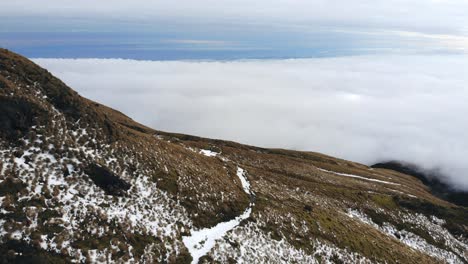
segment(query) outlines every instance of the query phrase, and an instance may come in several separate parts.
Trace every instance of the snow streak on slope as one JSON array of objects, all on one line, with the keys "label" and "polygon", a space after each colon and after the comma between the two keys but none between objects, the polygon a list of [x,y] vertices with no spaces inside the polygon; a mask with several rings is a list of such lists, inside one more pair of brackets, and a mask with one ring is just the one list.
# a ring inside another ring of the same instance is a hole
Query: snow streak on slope
[{"label": "snow streak on slope", "polygon": [[401,184],[385,181],[384,181],[376,179],[368,178],[356,175],[351,174],[341,173],[336,172],[327,170],[320,168],[316,168],[319,169],[321,171],[334,174],[341,176],[355,178],[364,180],[369,181],[382,183],[394,185],[399,185]]},{"label": "snow streak on slope", "polygon": [[247,194],[252,195],[250,188],[250,184],[247,179],[245,175],[245,171],[242,168],[238,167],[237,171],[237,175],[239,178],[242,184],[243,189]]},{"label": "snow streak on slope", "polygon": [[[251,205],[245,210],[243,214],[229,221],[220,223],[215,226],[211,228],[205,228],[197,231],[191,230],[191,236],[183,237],[183,241],[185,245],[188,249],[193,259],[192,262],[193,264],[198,263],[199,259],[208,253],[215,245],[217,240],[221,239],[223,237],[230,231],[240,224],[244,220],[250,217],[252,210],[253,204],[249,204]],[[237,171],[237,175],[241,181],[244,191],[249,195],[251,195],[250,189],[250,185],[245,176],[245,172],[242,168],[238,167]]]},{"label": "snow streak on slope", "polygon": [[239,225],[241,221],[246,219],[250,216],[252,208],[251,210],[250,206],[243,214],[230,221],[220,223],[214,227],[202,229],[197,231],[191,231],[192,235],[187,237],[183,237],[183,241],[186,246],[191,254],[193,259],[191,263],[197,263],[200,258],[208,253],[215,244],[216,240],[221,238],[228,232],[238,225]]}]

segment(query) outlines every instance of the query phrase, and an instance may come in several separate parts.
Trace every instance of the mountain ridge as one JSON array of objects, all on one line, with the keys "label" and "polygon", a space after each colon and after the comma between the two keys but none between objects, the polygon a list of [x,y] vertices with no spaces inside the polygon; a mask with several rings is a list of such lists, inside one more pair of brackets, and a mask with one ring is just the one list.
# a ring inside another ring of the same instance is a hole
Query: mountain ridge
[{"label": "mountain ridge", "polygon": [[[252,212],[215,241],[199,259],[200,263],[251,262],[290,262],[307,263],[338,262],[436,263],[443,262],[464,263],[468,262],[467,241],[467,210],[433,196],[420,180],[394,171],[370,168],[364,165],[316,153],[254,147],[233,142],[158,131],[139,124],[117,111],[82,97],[48,72],[20,55],[0,49],[0,123],[1,203],[0,222],[1,252],[6,256],[5,263],[26,261],[63,262],[148,262],[187,263],[195,261],[193,248],[184,243],[184,238],[229,222],[243,214],[248,207]],[[255,195],[255,204],[245,188],[246,181]],[[195,247],[204,247],[201,239]]]}]

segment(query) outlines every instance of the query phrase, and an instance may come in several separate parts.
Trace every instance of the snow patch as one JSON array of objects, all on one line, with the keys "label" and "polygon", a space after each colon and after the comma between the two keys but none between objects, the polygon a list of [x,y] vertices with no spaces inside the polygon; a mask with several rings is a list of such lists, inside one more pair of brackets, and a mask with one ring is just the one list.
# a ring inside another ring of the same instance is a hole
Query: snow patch
[{"label": "snow patch", "polygon": [[210,157],[214,157],[220,154],[221,153],[214,152],[210,150],[209,150],[204,149],[200,150],[200,153],[206,156]]}]

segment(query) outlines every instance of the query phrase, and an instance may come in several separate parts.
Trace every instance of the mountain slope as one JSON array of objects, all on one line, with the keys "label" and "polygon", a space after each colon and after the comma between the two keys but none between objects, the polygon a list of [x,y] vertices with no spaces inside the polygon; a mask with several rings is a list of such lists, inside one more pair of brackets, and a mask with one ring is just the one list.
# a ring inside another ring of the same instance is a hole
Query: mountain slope
[{"label": "mountain slope", "polygon": [[46,71],[25,58],[6,50],[0,50],[0,193],[1,205],[0,218],[1,254],[8,257],[2,262],[148,262],[189,263],[198,261],[209,263],[242,262],[291,262],[306,263],[339,262],[436,263],[441,262],[464,263],[468,261],[467,225],[468,211],[433,196],[419,180],[407,175],[384,169],[373,169],[363,165],[315,153],[259,148],[236,143],[157,131],[139,124],[119,112],[82,97]]}]

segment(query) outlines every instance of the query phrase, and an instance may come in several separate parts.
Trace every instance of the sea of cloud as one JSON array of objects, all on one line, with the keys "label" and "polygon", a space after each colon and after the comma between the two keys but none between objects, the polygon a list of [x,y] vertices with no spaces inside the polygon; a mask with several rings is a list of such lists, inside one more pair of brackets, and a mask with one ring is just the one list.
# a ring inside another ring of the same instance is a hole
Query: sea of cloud
[{"label": "sea of cloud", "polygon": [[34,59],[38,64],[46,68],[84,96],[120,110],[136,120],[156,129],[231,140],[267,147],[286,148],[320,152],[367,164],[394,159],[415,163],[427,169],[438,168],[448,176],[448,181],[458,188],[468,190],[468,118],[468,56],[366,56],[308,59],[274,60],[206,61],[143,61],[112,59]]}]

